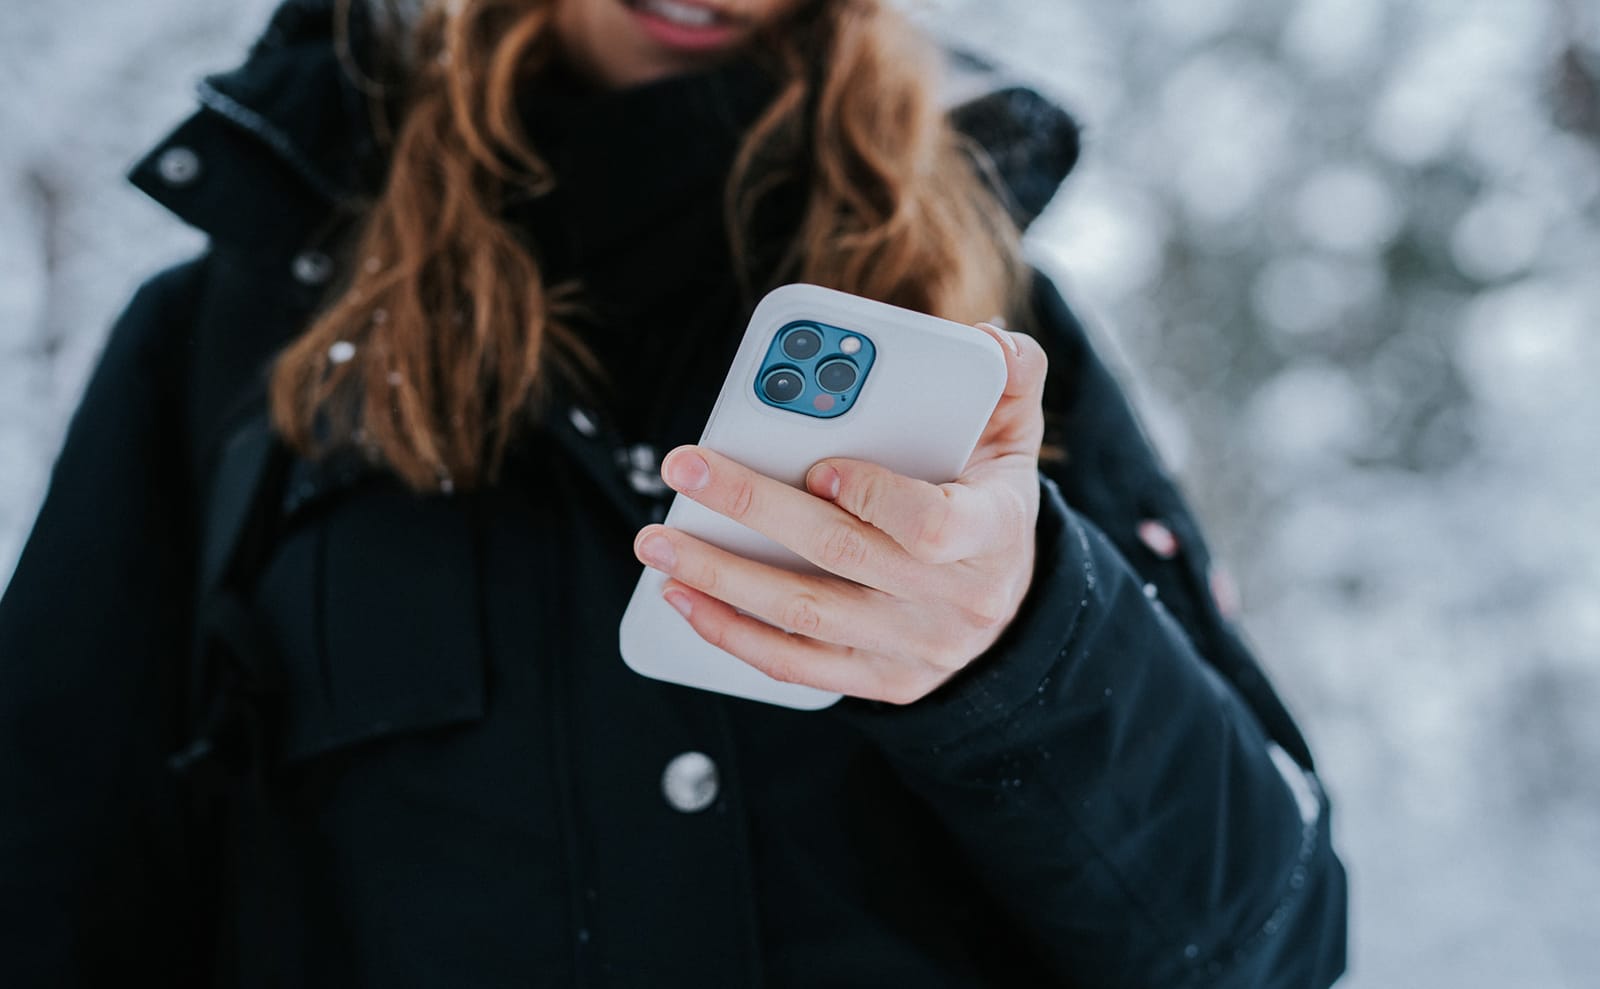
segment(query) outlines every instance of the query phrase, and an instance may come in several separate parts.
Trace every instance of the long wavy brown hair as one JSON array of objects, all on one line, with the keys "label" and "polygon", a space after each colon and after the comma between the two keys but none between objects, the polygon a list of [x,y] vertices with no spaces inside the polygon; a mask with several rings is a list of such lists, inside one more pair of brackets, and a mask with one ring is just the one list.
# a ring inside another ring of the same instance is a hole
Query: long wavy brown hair
[{"label": "long wavy brown hair", "polygon": [[[468,489],[493,480],[518,429],[530,419],[552,370],[576,382],[606,375],[571,326],[581,286],[548,286],[536,261],[501,214],[506,203],[552,190],[557,179],[520,127],[517,97],[554,52],[553,0],[427,0],[414,18],[403,19],[403,92],[383,189],[362,215],[347,276],[308,328],[282,352],[273,369],[269,399],[275,424],[294,448],[313,458],[339,447],[359,446],[415,489]],[[812,282],[964,322],[1010,314],[1023,284],[1018,231],[999,199],[983,153],[953,129],[938,101],[940,59],[934,45],[882,0],[809,0],[751,43],[780,80],[776,96],[743,137],[725,192],[729,242],[737,275],[748,289],[790,281]],[[776,250],[752,242],[752,219],[765,196],[797,176],[804,176],[802,218]],[[761,273],[751,271],[759,247],[768,256]]]}]

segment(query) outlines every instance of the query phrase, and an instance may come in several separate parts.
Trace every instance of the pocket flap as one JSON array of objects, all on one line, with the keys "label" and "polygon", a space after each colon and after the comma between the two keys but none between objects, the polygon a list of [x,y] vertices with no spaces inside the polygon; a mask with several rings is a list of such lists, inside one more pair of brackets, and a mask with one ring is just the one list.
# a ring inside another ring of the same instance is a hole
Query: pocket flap
[{"label": "pocket flap", "polygon": [[285,691],[278,743],[282,760],[290,761],[386,736],[475,721],[485,714],[485,665],[477,559],[472,528],[465,509],[455,499],[419,496],[387,481],[361,485],[291,531],[258,586],[257,603],[272,629],[283,665]]}]

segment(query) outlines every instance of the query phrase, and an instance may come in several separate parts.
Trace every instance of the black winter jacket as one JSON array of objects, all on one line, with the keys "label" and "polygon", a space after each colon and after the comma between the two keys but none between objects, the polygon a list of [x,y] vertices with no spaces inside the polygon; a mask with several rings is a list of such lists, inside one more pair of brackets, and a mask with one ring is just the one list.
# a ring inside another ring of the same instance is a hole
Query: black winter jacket
[{"label": "black winter jacket", "polygon": [[[1327,986],[1344,968],[1346,883],[1329,839],[1329,808],[1302,738],[1208,588],[1209,562],[1194,520],[1074,316],[1042,275],[1017,323],[1031,327],[1050,353],[1049,437],[1069,456],[1042,468],[1036,576],[1021,612],[988,654],[932,696],[903,708],[849,699],[822,713],[796,712],[646,680],[627,670],[617,652],[617,623],[639,572],[631,537],[665,508],[656,454],[697,438],[748,311],[728,279],[715,193],[751,97],[736,69],[665,81],[608,99],[591,95],[528,124],[551,147],[564,188],[520,217],[551,270],[583,275],[600,306],[593,337],[620,369],[625,393],[588,405],[558,392],[496,486],[469,494],[411,495],[381,473],[276,454],[261,408],[262,363],[297,333],[346,267],[352,203],[376,181],[365,111],[333,52],[327,0],[289,0],[241,67],[201,83],[201,108],[133,168],[132,181],[210,237],[204,255],[151,278],[120,316],[72,424],[43,508],[0,609],[0,982],[13,987],[145,982],[170,986]],[[1071,122],[1033,93],[1009,88],[953,111],[998,163],[1021,221],[1042,209],[1077,151]]]}]

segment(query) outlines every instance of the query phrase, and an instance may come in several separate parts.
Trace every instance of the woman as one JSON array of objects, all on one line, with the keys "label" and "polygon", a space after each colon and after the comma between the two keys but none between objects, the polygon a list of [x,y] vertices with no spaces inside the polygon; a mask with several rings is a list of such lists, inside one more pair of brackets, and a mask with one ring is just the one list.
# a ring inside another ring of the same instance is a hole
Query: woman
[{"label": "woman", "polygon": [[[407,16],[316,0],[287,0],[242,67],[201,83],[201,108],[134,168],[132,180],[210,238],[202,256],[151,278],[121,317],[71,428],[44,507],[0,610],[0,781],[9,808],[0,835],[7,985],[68,985],[147,977],[168,985],[937,985],[1322,986],[1344,968],[1345,882],[1305,743],[1209,591],[1207,554],[1190,515],[1060,296],[1018,259],[1017,233],[1046,203],[1076,154],[1071,122],[1027,90],[972,91],[941,106],[926,42],[876,0],[463,0]],[[798,493],[693,445],[758,294],[789,280],[812,280],[968,322],[1005,320],[1009,385],[971,465],[953,486],[923,486],[859,461],[823,461]],[[694,630],[768,673],[849,694],[826,713],[801,713],[638,678],[617,657],[616,625],[644,562],[668,571]],[[828,562],[835,578],[802,578],[731,557],[657,523],[678,491]],[[734,608],[807,632],[784,636]]]}]

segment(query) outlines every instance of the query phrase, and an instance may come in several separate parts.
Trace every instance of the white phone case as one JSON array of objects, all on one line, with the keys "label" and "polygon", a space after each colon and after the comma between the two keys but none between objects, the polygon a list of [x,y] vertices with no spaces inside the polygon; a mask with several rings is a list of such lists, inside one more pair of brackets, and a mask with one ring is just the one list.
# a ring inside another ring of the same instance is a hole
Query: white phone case
[{"label": "white phone case", "polygon": [[[939,484],[955,479],[965,466],[1004,389],[1007,368],[999,343],[976,328],[813,285],[795,284],[774,289],[757,305],[699,443],[746,466],[803,490],[805,473],[818,459],[841,457],[872,461],[902,474]],[[667,575],[646,566],[620,622],[619,642],[622,659],[635,671],[648,677],[797,709],[816,710],[834,703],[840,695],[776,680],[704,640],[660,595]],[[756,395],[756,376],[777,330],[804,319],[860,333],[877,348],[851,409],[835,418],[820,418],[767,405]],[[679,494],[674,498],[663,523],[742,556],[796,572],[826,573],[784,546]]]}]

